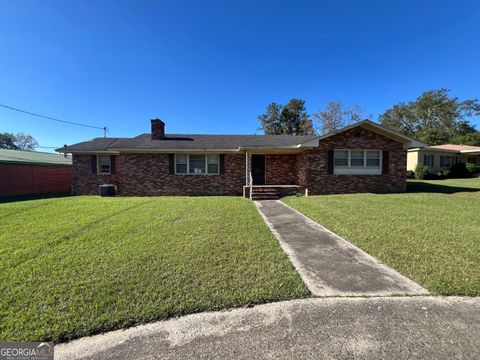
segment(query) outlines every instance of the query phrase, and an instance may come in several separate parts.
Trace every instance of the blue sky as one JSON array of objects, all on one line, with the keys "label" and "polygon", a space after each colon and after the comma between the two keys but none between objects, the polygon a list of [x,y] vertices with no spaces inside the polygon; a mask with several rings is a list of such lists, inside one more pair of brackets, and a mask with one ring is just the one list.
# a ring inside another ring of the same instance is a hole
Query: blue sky
[{"label": "blue sky", "polygon": [[[306,99],[308,112],[316,111],[331,99],[362,106],[375,117],[397,102],[412,100],[425,90],[444,87],[460,98],[480,97],[480,25],[480,1],[470,1],[324,1],[27,1],[2,1],[0,8],[0,103],[67,120],[109,127],[109,136],[132,136],[149,131],[149,118],[158,117],[167,122],[167,133],[259,133],[257,117],[271,101],[284,103],[293,97]],[[30,133],[44,146],[59,146],[103,135],[100,130],[69,126],[16,113],[0,108],[0,131]]]}]

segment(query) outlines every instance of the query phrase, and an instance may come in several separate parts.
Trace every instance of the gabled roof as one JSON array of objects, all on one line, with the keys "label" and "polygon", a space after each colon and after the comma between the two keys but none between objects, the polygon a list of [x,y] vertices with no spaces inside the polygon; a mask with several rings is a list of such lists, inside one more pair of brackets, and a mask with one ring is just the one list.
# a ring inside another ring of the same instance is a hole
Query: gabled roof
[{"label": "gabled roof", "polygon": [[9,150],[5,149],[0,149],[0,163],[10,163],[27,164],[50,165],[72,165],[72,159],[62,155],[50,153],[43,152],[29,151]]},{"label": "gabled roof", "polygon": [[337,135],[354,128],[360,126],[377,133],[403,143],[405,148],[409,148],[426,147],[427,145],[421,142],[411,138],[396,131],[388,128],[382,125],[369,120],[364,120],[331,133],[324,135],[319,138],[320,142],[323,139],[336,135]]}]

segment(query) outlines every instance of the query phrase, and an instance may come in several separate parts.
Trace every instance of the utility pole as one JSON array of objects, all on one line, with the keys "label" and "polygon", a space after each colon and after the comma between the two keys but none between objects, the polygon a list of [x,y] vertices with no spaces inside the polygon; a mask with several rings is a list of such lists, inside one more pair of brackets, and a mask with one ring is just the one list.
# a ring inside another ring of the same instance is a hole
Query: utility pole
[{"label": "utility pole", "polygon": [[107,136],[107,127],[106,126],[103,128],[104,132],[104,138],[108,137]]}]

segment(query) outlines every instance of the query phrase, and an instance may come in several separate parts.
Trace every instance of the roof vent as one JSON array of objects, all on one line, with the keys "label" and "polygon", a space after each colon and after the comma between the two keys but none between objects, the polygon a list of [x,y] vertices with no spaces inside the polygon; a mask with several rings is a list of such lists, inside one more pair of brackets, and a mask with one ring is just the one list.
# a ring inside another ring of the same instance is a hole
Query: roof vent
[{"label": "roof vent", "polygon": [[160,140],[165,139],[165,123],[161,120],[157,118],[155,119],[151,119],[151,139],[154,140]]}]

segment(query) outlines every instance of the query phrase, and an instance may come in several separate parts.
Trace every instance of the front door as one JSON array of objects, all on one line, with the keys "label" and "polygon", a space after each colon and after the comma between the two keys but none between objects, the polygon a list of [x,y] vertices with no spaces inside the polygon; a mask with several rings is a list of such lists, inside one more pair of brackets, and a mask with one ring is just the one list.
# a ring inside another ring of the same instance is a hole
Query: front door
[{"label": "front door", "polygon": [[265,155],[252,155],[251,160],[251,166],[253,185],[264,185],[265,183]]}]

